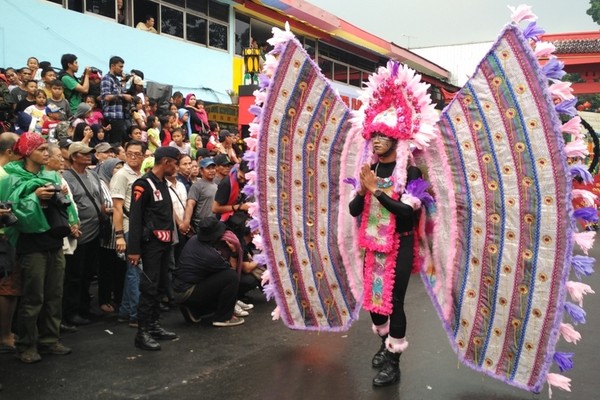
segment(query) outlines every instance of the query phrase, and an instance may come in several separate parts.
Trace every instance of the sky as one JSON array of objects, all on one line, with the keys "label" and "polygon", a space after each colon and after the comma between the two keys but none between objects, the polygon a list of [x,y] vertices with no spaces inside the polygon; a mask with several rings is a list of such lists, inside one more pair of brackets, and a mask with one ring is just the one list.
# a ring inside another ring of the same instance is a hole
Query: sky
[{"label": "sky", "polygon": [[[309,2],[370,33],[406,48],[430,47],[439,45],[460,44],[493,41],[510,19],[511,12],[506,5],[516,6],[523,3],[517,1],[503,0],[324,0],[308,0]],[[590,8],[589,0],[529,0],[524,3],[532,6],[532,10],[538,17],[538,25],[545,29],[546,33],[558,33],[588,31],[596,31],[600,28],[585,11]]]}]

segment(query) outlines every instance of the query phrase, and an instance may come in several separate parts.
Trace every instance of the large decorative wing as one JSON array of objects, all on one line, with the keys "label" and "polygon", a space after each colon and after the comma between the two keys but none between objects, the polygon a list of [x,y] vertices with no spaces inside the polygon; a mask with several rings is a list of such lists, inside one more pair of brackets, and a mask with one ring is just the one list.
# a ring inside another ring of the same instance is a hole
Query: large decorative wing
[{"label": "large decorative wing", "polygon": [[262,76],[261,85],[266,92],[256,93],[258,102],[263,108],[253,107],[253,111],[260,115],[260,123],[251,125],[250,153],[245,156],[255,161],[255,175],[250,175],[253,181],[257,207],[253,207],[252,215],[259,223],[261,236],[255,240],[263,250],[264,260],[268,266],[269,283],[266,287],[267,293],[276,299],[278,313],[287,326],[294,329],[317,330],[345,330],[357,317],[360,307],[361,284],[358,251],[353,244],[353,222],[347,212],[349,193],[352,187],[341,182],[343,178],[354,174],[354,152],[343,146],[354,141],[348,139],[350,111],[299,43],[290,32],[274,29],[275,34],[271,42],[275,47],[266,63],[266,69],[272,73],[272,79]]},{"label": "large decorative wing", "polygon": [[[422,253],[425,260],[422,276],[454,349],[462,362],[479,371],[523,389],[538,393],[545,381],[568,390],[568,379],[556,374],[548,374],[555,360],[562,372],[570,366],[570,355],[554,351],[561,334],[571,342],[578,334],[562,320],[569,316],[574,323],[584,322],[584,311],[567,300],[566,295],[574,286],[580,289],[574,298],[579,302],[582,292],[590,292],[589,286],[568,281],[571,268],[594,263],[589,257],[571,255],[574,241],[581,245],[586,254],[596,232],[579,232],[574,217],[584,217],[581,212],[573,214],[572,174],[585,174],[581,168],[567,166],[567,157],[582,155],[580,139],[565,145],[562,131],[569,131],[574,123],[561,124],[559,114],[572,114],[575,101],[567,84],[557,81],[549,86],[549,79],[559,78],[561,65],[553,58],[541,68],[537,56],[547,56],[552,49],[550,44],[537,42],[534,51],[527,36],[534,36],[535,23],[522,32],[516,23],[505,28],[471,78],[442,113],[439,123],[440,138],[422,157],[435,193],[436,208],[429,211],[425,246]],[[515,13],[523,19],[533,19],[526,8],[520,7]]]}]

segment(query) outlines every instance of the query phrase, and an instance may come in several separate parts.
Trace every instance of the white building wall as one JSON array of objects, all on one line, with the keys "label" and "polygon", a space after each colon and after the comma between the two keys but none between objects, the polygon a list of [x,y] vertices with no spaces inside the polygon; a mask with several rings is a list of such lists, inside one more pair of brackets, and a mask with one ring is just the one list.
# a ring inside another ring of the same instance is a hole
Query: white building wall
[{"label": "white building wall", "polygon": [[[232,88],[233,68],[233,50],[229,52],[211,49],[169,37],[148,33],[90,14],[84,14],[68,10],[44,0],[0,0],[0,66],[19,68],[25,66],[28,57],[34,56],[41,61],[50,61],[53,67],[60,67],[60,59],[63,53],[71,53],[77,55],[80,68],[79,76],[86,66],[94,66],[107,73],[109,58],[114,55],[121,56],[125,61],[125,72],[135,68],[144,72],[146,80],[173,85],[173,89],[188,93],[201,88],[210,88],[219,93],[220,102],[229,102],[229,97],[225,94],[227,90]],[[232,25],[230,20],[230,44],[228,48],[233,49]],[[217,101],[217,99],[205,99],[207,101]]]},{"label": "white building wall", "polygon": [[479,43],[462,44],[446,46],[410,49],[415,53],[435,63],[451,72],[451,77],[450,82],[454,85],[462,87],[474,72],[478,64],[491,48],[493,42],[483,42]]}]

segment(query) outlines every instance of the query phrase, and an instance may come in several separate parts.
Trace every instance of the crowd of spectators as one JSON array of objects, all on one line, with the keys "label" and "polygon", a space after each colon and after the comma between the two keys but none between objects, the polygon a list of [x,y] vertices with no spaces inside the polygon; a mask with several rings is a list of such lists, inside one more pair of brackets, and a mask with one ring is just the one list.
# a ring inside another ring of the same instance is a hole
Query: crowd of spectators
[{"label": "crowd of spectators", "polygon": [[[176,306],[189,323],[207,322],[211,326],[235,326],[243,323],[253,306],[243,301],[247,292],[259,286],[264,267],[253,260],[252,231],[246,226],[248,203],[243,190],[248,165],[243,161],[244,143],[237,133],[221,130],[218,123],[209,119],[202,102],[193,94],[173,93],[169,103],[160,104],[145,94],[144,74],[137,70],[125,75],[123,58],[110,57],[108,72],[103,77],[98,69],[85,67],[81,75],[77,57],[72,54],[63,54],[60,69],[30,56],[25,67],[0,69],[0,150],[0,329],[0,353],[16,352],[22,362],[29,363],[40,361],[43,354],[68,354],[72,351],[61,340],[62,335],[75,331],[104,315],[114,315],[120,321],[138,329],[135,344],[147,350],[161,349],[152,341],[177,337],[158,326],[158,315],[144,326],[138,318],[141,286],[143,292],[145,275],[143,262],[130,262],[131,234],[148,242],[149,216],[134,203],[143,196],[144,179],[164,177],[173,213],[173,231],[168,236],[168,276],[158,288],[163,312]],[[143,220],[143,233],[130,231],[130,218]],[[97,296],[90,295],[91,283],[97,279]]]}]

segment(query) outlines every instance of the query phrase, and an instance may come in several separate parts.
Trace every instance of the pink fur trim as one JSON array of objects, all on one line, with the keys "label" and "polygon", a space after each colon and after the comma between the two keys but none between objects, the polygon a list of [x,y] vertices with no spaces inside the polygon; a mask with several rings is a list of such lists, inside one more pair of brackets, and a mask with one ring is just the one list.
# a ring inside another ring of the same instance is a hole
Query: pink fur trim
[{"label": "pink fur trim", "polygon": [[406,339],[404,338],[394,338],[390,336],[386,339],[386,346],[387,350],[393,353],[400,353],[404,352],[407,348],[408,347],[408,343]]},{"label": "pink fur trim", "polygon": [[598,196],[590,191],[583,189],[573,189],[572,193],[574,198],[582,198],[588,207],[589,206],[594,206],[595,204],[595,200],[597,200]]},{"label": "pink fur trim", "polygon": [[378,325],[372,324],[372,329],[373,333],[377,335],[382,337],[388,335],[389,331],[389,318],[386,323],[382,325]]}]

